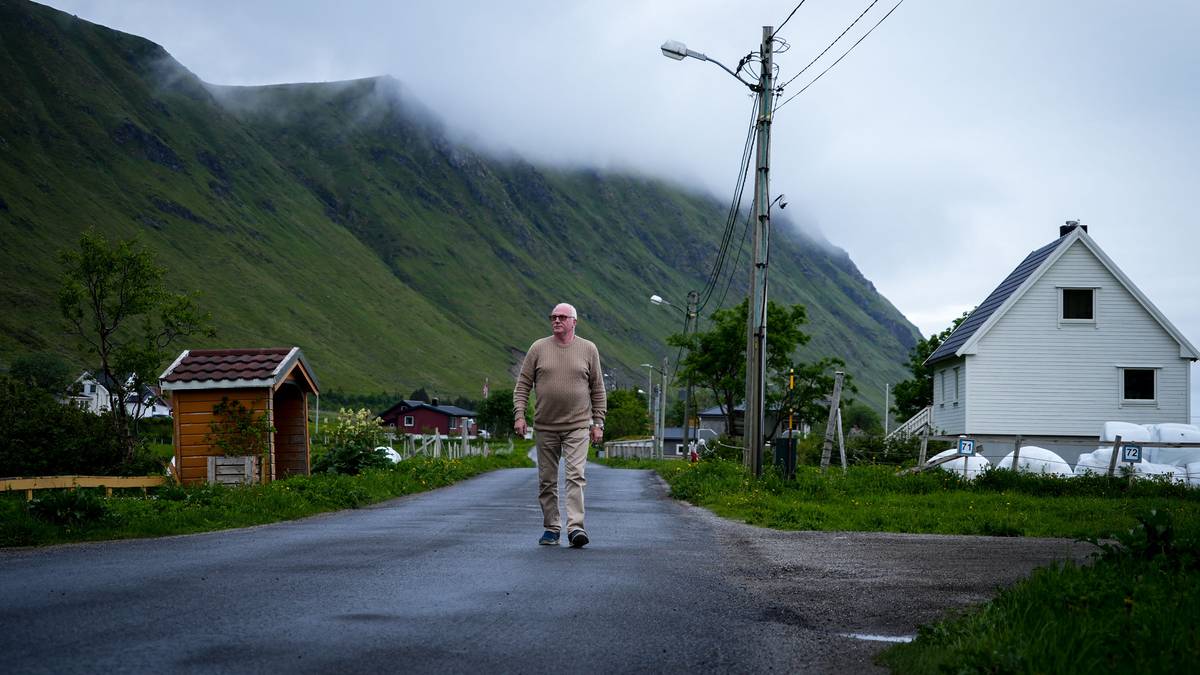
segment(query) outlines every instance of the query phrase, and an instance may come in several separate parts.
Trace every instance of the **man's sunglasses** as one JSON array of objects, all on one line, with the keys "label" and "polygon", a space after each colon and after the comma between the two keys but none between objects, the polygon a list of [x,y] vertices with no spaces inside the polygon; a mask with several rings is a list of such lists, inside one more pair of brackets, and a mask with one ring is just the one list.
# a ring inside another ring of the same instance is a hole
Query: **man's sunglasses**
[{"label": "man's sunglasses", "polygon": [[552,314],[548,317],[552,322],[556,320],[565,322],[566,320],[574,318],[568,315],[556,314]]}]

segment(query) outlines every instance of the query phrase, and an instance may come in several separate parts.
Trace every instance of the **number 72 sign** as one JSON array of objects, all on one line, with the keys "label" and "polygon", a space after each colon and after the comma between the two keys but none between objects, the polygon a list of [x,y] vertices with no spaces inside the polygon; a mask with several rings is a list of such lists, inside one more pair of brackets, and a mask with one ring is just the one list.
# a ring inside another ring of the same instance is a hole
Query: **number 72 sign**
[{"label": "number 72 sign", "polygon": [[1126,444],[1122,446],[1121,453],[1121,460],[1128,463],[1140,463],[1142,460],[1142,447],[1137,445]]}]

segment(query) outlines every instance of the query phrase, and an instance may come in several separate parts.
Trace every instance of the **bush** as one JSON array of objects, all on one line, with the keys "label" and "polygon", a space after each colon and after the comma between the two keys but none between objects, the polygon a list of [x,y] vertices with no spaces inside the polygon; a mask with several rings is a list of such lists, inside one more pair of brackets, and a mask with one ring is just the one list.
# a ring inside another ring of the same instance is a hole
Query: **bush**
[{"label": "bush", "polygon": [[147,461],[146,454],[142,453],[127,461],[110,414],[98,415],[61,403],[51,394],[29,387],[7,377],[0,376],[0,460],[0,476],[79,475],[129,475],[158,465]]},{"label": "bush", "polygon": [[30,513],[36,517],[53,524],[71,528],[103,521],[110,516],[107,503],[92,490],[77,490],[45,491],[43,495],[29,502],[27,507]]},{"label": "bush", "polygon": [[381,420],[364,408],[359,410],[341,409],[336,420],[329,425],[328,443],[325,453],[314,459],[313,468],[314,473],[334,473],[356,475],[368,469],[389,467],[391,464],[383,452],[374,450],[383,442],[384,432]]}]

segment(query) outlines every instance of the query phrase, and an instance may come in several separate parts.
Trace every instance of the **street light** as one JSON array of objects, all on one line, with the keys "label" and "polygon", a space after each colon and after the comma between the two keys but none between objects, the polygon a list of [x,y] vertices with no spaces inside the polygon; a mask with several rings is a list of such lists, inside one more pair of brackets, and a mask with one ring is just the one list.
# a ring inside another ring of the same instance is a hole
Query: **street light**
[{"label": "street light", "polygon": [[[669,306],[685,315],[684,335],[687,336],[690,328],[694,332],[698,327],[697,314],[698,292],[693,290],[688,293],[688,304],[685,310],[655,294],[650,296],[651,304]],[[685,384],[685,400],[683,414],[683,443],[685,448],[690,446],[691,433],[690,414],[692,403],[692,384],[689,376]]]},{"label": "street light", "polygon": [[[733,70],[701,53],[689,49],[679,41],[667,41],[661,47],[663,54],[671,59],[680,60],[689,57],[714,63],[758,95],[758,110],[756,122],[755,223],[748,303],[745,419],[743,463],[756,475],[761,475],[765,420],[764,415],[767,324],[767,266],[769,258],[770,215],[769,182],[770,129],[773,109],[774,81],[773,46],[775,40],[773,26],[762,26],[759,77],[757,84],[744,80]],[[748,57],[739,62],[737,72],[745,63]]]}]

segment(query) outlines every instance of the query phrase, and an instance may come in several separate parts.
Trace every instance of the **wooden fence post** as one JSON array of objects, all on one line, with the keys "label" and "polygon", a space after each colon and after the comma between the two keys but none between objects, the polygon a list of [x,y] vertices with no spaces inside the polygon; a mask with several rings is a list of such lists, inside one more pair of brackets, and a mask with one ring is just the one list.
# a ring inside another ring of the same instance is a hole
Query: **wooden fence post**
[{"label": "wooden fence post", "polygon": [[840,397],[844,373],[838,370],[835,374],[834,386],[830,401],[830,411],[822,447],[821,462],[821,472],[826,471],[830,461],[832,448],[833,436],[835,432],[836,416],[840,408]]},{"label": "wooden fence post", "polygon": [[1118,455],[1120,453],[1122,444],[1122,437],[1118,434],[1115,438],[1110,459],[1107,475],[1111,478],[1114,474]]},{"label": "wooden fence post", "polygon": [[1015,438],[1014,454],[1011,468],[1015,473],[1018,469],[1018,461],[1022,444],[1022,437],[1019,433]]},{"label": "wooden fence post", "polygon": [[929,424],[926,424],[923,429],[918,462],[918,467],[925,465],[927,458],[927,450],[929,438],[929,433],[930,429]]}]

